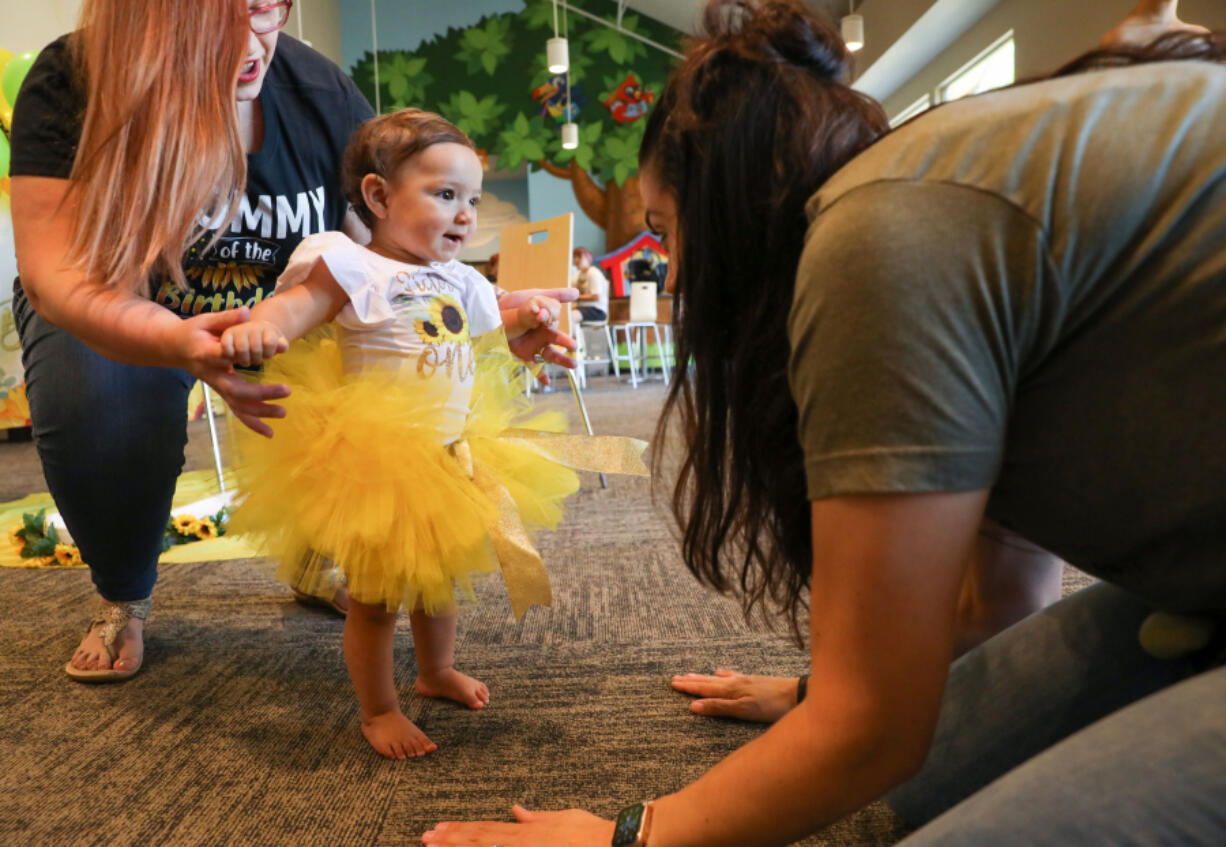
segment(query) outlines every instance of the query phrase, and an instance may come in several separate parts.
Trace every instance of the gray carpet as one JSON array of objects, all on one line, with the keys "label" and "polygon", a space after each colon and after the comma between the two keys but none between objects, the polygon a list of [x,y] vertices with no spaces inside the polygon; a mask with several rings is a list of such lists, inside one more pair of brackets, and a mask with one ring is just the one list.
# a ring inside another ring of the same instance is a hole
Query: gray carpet
[{"label": "gray carpet", "polygon": [[[156,594],[144,672],[124,685],[93,687],[73,683],[61,671],[92,608],[93,591],[85,571],[0,569],[0,792],[0,843],[39,845],[201,845],[205,844],[392,845],[415,844],[420,833],[442,819],[506,818],[513,801],[545,810],[581,806],[609,816],[626,803],[676,790],[762,731],[759,726],[694,717],[667,682],[672,673],[727,667],[792,675],[805,669],[807,659],[780,636],[750,630],[734,604],[699,587],[680,562],[664,513],[651,502],[647,481],[616,478],[605,492],[592,475],[572,502],[566,522],[540,545],[554,582],[554,608],[533,608],[521,623],[514,622],[500,582],[481,585],[477,604],[461,608],[456,665],[490,684],[492,703],[480,713],[414,693],[413,650],[406,617],[397,637],[397,680],[407,713],[441,748],[425,759],[399,762],[382,759],[363,740],[341,653],[341,619],[294,604],[266,560],[164,566]],[[634,390],[596,379],[586,397],[597,431],[649,437],[663,396],[659,383]],[[802,844],[888,845],[900,836],[891,812],[875,804]],[[45,489],[32,444],[0,441],[0,501]],[[192,424],[187,467],[208,467],[207,431]],[[568,390],[543,397],[543,403],[573,409]]]}]

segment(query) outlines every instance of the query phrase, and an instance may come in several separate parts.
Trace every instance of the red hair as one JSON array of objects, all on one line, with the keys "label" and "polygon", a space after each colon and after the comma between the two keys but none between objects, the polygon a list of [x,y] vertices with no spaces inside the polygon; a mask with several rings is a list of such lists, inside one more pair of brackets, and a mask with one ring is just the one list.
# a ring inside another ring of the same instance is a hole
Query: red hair
[{"label": "red hair", "polygon": [[80,142],[69,181],[76,225],[68,259],[107,284],[146,295],[151,274],[168,275],[183,289],[187,284],[181,267],[182,255],[206,230],[201,221],[229,221],[246,180],[246,158],[239,134],[235,96],[238,76],[249,38],[247,4],[241,0],[92,0],[84,4],[80,25],[70,40],[72,52],[87,98]]}]

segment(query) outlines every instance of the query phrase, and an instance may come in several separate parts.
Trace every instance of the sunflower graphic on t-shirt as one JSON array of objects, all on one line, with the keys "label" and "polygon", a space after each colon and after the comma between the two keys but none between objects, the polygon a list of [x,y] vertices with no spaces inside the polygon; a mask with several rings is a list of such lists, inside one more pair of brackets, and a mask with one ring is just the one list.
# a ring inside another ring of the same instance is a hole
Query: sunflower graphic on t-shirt
[{"label": "sunflower graphic on t-shirt", "polygon": [[466,343],[469,339],[469,335],[467,317],[460,303],[452,297],[442,294],[431,297],[429,309],[430,318],[414,321],[414,328],[423,342],[431,344],[456,343]]},{"label": "sunflower graphic on t-shirt", "polygon": [[215,290],[227,288],[234,288],[241,292],[247,288],[253,288],[260,285],[264,276],[263,268],[248,264],[242,264],[232,261],[225,261],[212,266],[192,266],[185,269],[185,275],[190,283],[196,283],[201,287]]}]

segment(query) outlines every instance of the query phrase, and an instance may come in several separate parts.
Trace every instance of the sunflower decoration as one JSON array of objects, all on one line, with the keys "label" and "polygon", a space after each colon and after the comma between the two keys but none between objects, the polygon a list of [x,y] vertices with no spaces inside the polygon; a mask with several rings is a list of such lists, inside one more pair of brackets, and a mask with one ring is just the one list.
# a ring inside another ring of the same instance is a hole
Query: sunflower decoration
[{"label": "sunflower decoration", "polygon": [[415,321],[415,329],[422,340],[428,344],[463,343],[469,341],[468,324],[464,310],[458,301],[448,295],[437,295],[430,299],[430,319]]},{"label": "sunflower decoration", "polygon": [[208,517],[203,517],[197,523],[195,533],[196,537],[202,540],[212,539],[218,537],[218,529],[212,518]]},{"label": "sunflower decoration", "polygon": [[58,565],[67,567],[80,566],[82,563],[79,551],[76,545],[65,544],[61,543],[56,545],[54,553],[54,560]]},{"label": "sunflower decoration", "polygon": [[172,518],[171,523],[172,528],[181,535],[193,535],[198,522],[196,518],[190,515],[182,514]]},{"label": "sunflower decoration", "polygon": [[229,517],[229,509],[223,508],[215,514],[197,517],[189,514],[182,514],[172,517],[167,525],[162,544],[163,552],[173,547],[198,541],[213,539],[226,534],[226,527]]},{"label": "sunflower decoration", "polygon": [[25,546],[25,541],[23,535],[24,527],[21,523],[12,527],[9,531],[8,535],[10,543],[13,547],[20,549]]}]

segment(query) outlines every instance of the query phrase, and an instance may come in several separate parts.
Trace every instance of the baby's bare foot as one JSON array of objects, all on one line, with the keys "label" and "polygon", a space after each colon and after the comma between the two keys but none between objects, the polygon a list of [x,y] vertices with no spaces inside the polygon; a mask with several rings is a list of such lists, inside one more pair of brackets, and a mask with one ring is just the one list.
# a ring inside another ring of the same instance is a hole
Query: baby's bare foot
[{"label": "baby's bare foot", "polygon": [[113,663],[96,627],[92,628],[86,634],[70,660],[71,665],[78,670],[131,670],[140,666],[143,655],[143,620],[133,617],[117,635],[114,644],[117,655]]},{"label": "baby's bare foot", "polygon": [[377,752],[388,758],[401,759],[420,756],[436,751],[437,747],[417,726],[397,710],[362,720],[361,728],[364,735]]},{"label": "baby's bare foot", "polygon": [[489,691],[486,684],[455,670],[453,666],[429,673],[420,673],[415,685],[416,689],[422,696],[447,698],[460,703],[474,710],[483,708],[489,701]]}]

